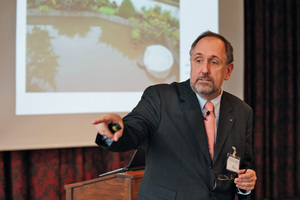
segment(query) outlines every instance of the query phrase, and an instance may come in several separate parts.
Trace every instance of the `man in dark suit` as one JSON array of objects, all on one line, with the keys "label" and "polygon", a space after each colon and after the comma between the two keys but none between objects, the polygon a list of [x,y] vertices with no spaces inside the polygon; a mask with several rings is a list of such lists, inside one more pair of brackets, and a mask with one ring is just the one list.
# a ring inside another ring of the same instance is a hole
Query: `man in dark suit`
[{"label": "man in dark suit", "polygon": [[[247,199],[256,182],[256,174],[252,166],[252,109],[240,99],[222,90],[223,81],[228,80],[233,69],[233,50],[231,44],[221,35],[207,31],[198,37],[192,45],[190,52],[191,62],[191,76],[189,80],[180,83],[162,84],[148,87],[144,92],[140,101],[133,111],[123,118],[115,114],[107,114],[93,122],[98,132],[96,142],[100,146],[112,151],[126,151],[137,148],[147,140],[146,166],[143,179],[139,190],[138,199],[147,199],[151,200],[160,199],[212,199],[233,200],[237,192],[239,199]],[[209,149],[204,121],[209,114],[213,115],[215,120],[215,128],[214,146],[211,153]],[[229,155],[233,153],[233,149],[237,150],[235,155],[240,158],[240,169],[235,173],[226,169],[226,163]],[[119,123],[122,129],[113,134],[108,129],[109,123]],[[205,107],[207,101],[213,102],[214,110],[208,113]],[[238,178],[225,180],[218,178],[221,174],[231,178],[234,174],[238,174]]]}]

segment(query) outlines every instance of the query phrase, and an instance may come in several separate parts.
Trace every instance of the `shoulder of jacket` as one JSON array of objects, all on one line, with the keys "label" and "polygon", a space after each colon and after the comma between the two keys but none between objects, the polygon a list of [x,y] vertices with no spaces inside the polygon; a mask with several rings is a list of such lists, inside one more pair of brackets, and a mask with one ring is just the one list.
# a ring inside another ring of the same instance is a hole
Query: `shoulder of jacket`
[{"label": "shoulder of jacket", "polygon": [[252,108],[244,101],[238,97],[225,91],[223,93],[223,97],[229,100],[233,106],[234,104],[235,108],[237,106],[243,108],[247,110],[251,110],[252,112]]}]

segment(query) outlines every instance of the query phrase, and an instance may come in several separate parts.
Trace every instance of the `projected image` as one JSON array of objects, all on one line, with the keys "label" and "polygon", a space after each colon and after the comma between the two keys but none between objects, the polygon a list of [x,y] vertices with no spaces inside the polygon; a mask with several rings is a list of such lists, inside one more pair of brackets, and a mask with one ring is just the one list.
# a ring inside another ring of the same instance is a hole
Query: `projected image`
[{"label": "projected image", "polygon": [[190,72],[189,48],[193,41],[202,31],[209,30],[218,32],[218,0],[181,1],[177,0],[74,0],[70,1],[62,0],[17,0],[16,39],[16,115],[40,115],[55,114],[88,113],[130,112],[141,98],[142,93],[148,86],[159,83],[167,83],[188,80]]},{"label": "projected image", "polygon": [[69,92],[96,92],[143,91],[147,86],[157,83],[179,81],[179,0],[104,0],[67,1],[59,0],[27,0],[26,43],[26,93]]}]

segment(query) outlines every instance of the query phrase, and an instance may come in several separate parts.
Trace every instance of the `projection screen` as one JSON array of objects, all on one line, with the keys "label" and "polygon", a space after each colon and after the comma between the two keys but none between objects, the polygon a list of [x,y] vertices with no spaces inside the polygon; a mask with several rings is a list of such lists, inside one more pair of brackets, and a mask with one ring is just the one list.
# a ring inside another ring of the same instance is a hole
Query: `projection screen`
[{"label": "projection screen", "polygon": [[[6,24],[6,28],[1,38],[5,45],[1,46],[1,70],[1,88],[2,100],[1,129],[0,150],[16,150],[58,148],[88,146],[93,146],[96,133],[90,122],[96,119],[103,113],[111,112],[118,113],[122,116],[131,111],[140,99],[143,90],[150,85],[161,83],[170,83],[174,81],[183,81],[189,78],[190,69],[189,54],[190,45],[197,36],[204,31],[209,30],[221,33],[231,41],[235,49],[235,68],[230,80],[225,83],[224,89],[243,99],[243,3],[238,0],[232,0],[224,2],[215,0],[209,1],[174,1],[130,0],[137,14],[130,17],[120,14],[122,0],[112,1],[111,5],[90,5],[78,11],[78,6],[66,5],[35,5],[30,1],[19,1],[7,2],[1,9],[1,24]],[[158,22],[159,17],[165,19]],[[14,14],[15,18],[7,17]]]}]

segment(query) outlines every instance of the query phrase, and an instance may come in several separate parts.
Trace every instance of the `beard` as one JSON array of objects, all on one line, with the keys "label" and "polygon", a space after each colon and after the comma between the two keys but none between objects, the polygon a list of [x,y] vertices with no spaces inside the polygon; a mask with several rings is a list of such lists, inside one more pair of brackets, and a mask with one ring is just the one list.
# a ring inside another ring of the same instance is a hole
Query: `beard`
[{"label": "beard", "polygon": [[[198,94],[203,97],[210,97],[217,93],[219,90],[219,88],[216,88],[214,82],[215,81],[206,74],[202,74],[201,76],[197,77],[197,78],[192,84],[192,81],[190,81],[190,83],[192,90]],[[210,81],[210,83],[202,83],[198,81],[201,79],[205,79]]]}]

